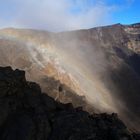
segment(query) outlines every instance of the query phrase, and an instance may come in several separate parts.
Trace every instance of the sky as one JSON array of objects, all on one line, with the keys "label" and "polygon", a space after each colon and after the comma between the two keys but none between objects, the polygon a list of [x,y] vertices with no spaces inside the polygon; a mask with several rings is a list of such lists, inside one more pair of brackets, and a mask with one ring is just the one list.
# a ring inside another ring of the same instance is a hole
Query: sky
[{"label": "sky", "polygon": [[140,22],[140,0],[0,0],[0,28],[14,27],[17,28],[29,28],[45,30],[56,32],[68,30],[83,29],[92,28],[98,26],[102,26],[119,23],[124,24],[130,24]]}]

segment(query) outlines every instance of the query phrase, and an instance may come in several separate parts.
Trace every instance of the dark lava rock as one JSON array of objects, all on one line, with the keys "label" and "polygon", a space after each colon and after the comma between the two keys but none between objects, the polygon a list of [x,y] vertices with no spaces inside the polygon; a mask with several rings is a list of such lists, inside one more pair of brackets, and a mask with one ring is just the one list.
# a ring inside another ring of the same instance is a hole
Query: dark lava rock
[{"label": "dark lava rock", "polygon": [[140,135],[135,133],[130,133],[125,126],[121,120],[119,120],[117,114],[113,114],[109,115],[105,113],[103,114],[97,114],[91,115],[81,109],[74,109],[71,104],[62,104],[55,101],[50,97],[45,94],[41,93],[40,87],[36,84],[31,82],[27,82],[25,78],[25,71],[13,70],[9,67],[4,68],[0,67],[0,140],[140,140]]}]

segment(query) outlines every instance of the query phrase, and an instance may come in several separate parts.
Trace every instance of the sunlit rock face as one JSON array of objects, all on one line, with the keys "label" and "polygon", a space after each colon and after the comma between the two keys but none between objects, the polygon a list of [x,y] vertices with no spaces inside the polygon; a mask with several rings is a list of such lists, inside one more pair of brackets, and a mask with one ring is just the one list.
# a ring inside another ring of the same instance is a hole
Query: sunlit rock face
[{"label": "sunlit rock face", "polygon": [[[49,95],[64,103],[71,102],[76,106],[83,105],[88,111],[107,112],[117,112],[119,115],[131,129],[140,130],[140,102],[139,104],[140,96],[140,24],[137,24],[124,26],[120,24],[110,26],[100,27],[91,29],[57,33],[52,33],[44,31],[13,29],[12,28],[0,30],[0,65],[5,66],[9,65],[15,68],[19,68],[24,70],[27,72],[26,76],[28,80],[34,81],[40,83],[43,91],[48,91]],[[47,76],[52,77],[52,81],[48,81]],[[66,94],[65,90],[69,91],[69,95]],[[88,103],[93,109],[86,106]],[[61,82],[53,82],[57,80]],[[50,93],[49,91],[54,90]]]}]

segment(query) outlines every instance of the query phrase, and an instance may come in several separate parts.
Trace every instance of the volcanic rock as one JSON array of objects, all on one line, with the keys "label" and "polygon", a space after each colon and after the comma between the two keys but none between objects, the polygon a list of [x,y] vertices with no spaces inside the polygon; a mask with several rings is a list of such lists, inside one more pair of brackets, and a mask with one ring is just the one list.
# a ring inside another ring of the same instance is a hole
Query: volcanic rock
[{"label": "volcanic rock", "polygon": [[[25,71],[27,80],[39,83],[43,92],[45,92],[56,100],[62,103],[67,103],[71,102],[75,107],[81,106],[90,113],[94,112],[99,113],[107,112],[109,113],[114,112],[118,113],[121,119],[133,130],[140,131],[140,66],[140,23],[129,25],[118,24],[102,27],[98,27],[89,29],[56,33],[50,33],[52,32],[34,30],[9,28],[0,30],[0,66],[12,66],[13,69],[19,68]],[[88,103],[91,107],[87,107]]]},{"label": "volcanic rock", "polygon": [[113,113],[109,115],[105,113],[99,114],[95,114],[91,115],[87,112],[86,112],[81,109],[72,107],[72,104],[64,104],[57,102],[46,94],[42,93],[40,87],[35,83],[26,81],[25,76],[25,71],[16,70],[12,70],[11,67],[0,67],[0,140],[140,140],[140,135],[135,133],[130,133],[127,129],[123,122],[118,118],[117,114]]}]

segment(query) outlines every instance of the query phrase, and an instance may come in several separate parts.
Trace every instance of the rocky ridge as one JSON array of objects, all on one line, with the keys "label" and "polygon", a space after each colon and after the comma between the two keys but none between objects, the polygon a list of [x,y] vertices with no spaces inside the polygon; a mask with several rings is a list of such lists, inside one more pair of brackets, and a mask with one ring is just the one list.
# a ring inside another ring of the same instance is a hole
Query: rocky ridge
[{"label": "rocky ridge", "polygon": [[25,76],[25,71],[16,70],[12,70],[11,67],[0,67],[0,139],[3,140],[140,140],[140,135],[135,133],[130,133],[122,122],[115,113],[109,115],[105,113],[99,114],[95,114],[91,115],[80,108],[73,108],[72,103],[64,104],[57,102],[46,94],[42,93],[40,87],[35,83],[26,81]]}]

